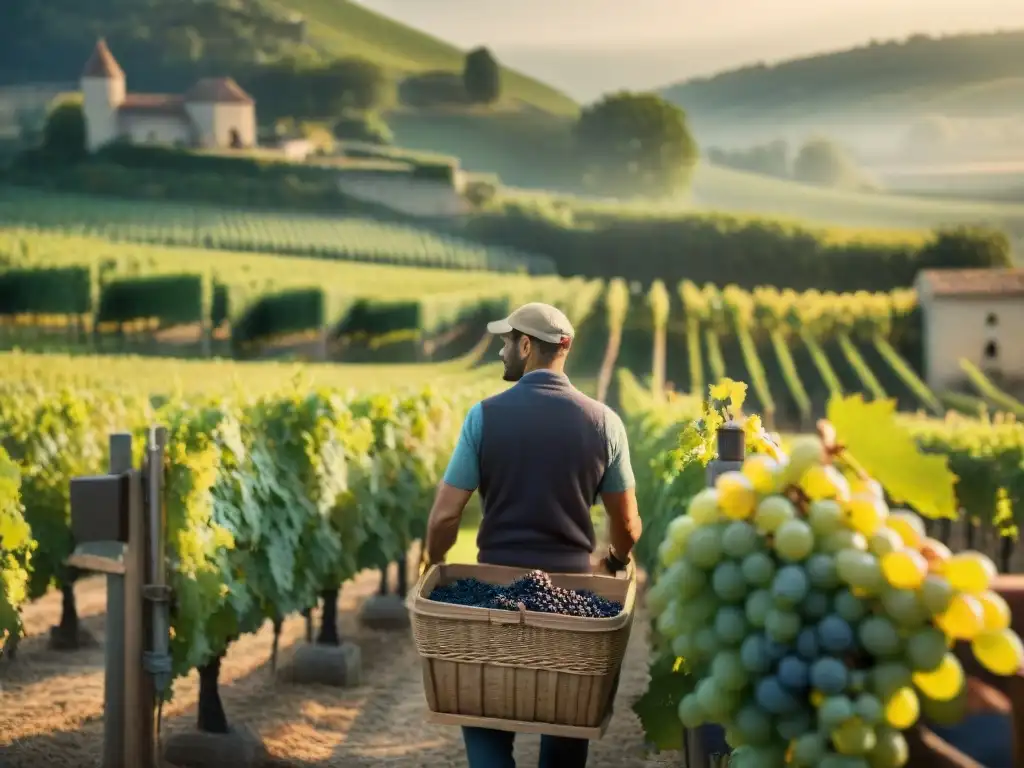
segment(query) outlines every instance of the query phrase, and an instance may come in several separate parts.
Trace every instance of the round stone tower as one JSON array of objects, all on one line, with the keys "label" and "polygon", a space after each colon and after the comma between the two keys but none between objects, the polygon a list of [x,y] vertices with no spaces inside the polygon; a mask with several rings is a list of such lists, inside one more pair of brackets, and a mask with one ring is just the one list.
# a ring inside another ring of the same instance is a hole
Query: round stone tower
[{"label": "round stone tower", "polygon": [[86,144],[88,151],[93,152],[105,144],[117,138],[119,134],[118,117],[118,110],[125,100],[126,92],[126,79],[123,71],[111,53],[104,39],[100,38],[81,75],[81,88],[83,96],[83,111],[86,123]]}]

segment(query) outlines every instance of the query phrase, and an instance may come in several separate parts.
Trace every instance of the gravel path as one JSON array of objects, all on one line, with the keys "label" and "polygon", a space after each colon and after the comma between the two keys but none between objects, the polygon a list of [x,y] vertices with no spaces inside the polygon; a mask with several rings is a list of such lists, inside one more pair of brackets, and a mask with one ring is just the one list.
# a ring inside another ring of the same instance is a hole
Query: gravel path
[{"label": "gravel path", "polygon": [[[340,603],[341,631],[362,648],[363,686],[347,689],[277,683],[269,667],[272,632],[269,625],[232,645],[222,667],[221,692],[229,719],[257,731],[271,754],[273,767],[355,768],[375,766],[450,768],[467,765],[458,729],[427,724],[419,661],[409,632],[376,632],[359,627],[356,617],[360,604],[377,589],[377,573],[365,573],[344,588]],[[103,646],[68,653],[47,650],[44,635],[60,615],[60,595],[53,593],[27,608],[26,620],[29,636],[22,642],[16,662],[0,662],[0,764],[6,768],[99,768],[102,743]],[[646,686],[646,621],[641,613],[635,623],[622,674],[614,716],[605,738],[592,744],[589,768],[650,768],[680,764],[678,755],[644,757],[640,725],[629,707]],[[164,708],[164,734],[193,728],[198,682],[195,673],[176,683],[174,700]],[[80,582],[75,591],[85,627],[102,643],[104,633],[105,583],[101,577]],[[304,620],[294,616],[285,623],[279,663],[287,663],[296,643],[303,642]],[[519,736],[515,749],[519,766],[537,765],[538,737]]]}]

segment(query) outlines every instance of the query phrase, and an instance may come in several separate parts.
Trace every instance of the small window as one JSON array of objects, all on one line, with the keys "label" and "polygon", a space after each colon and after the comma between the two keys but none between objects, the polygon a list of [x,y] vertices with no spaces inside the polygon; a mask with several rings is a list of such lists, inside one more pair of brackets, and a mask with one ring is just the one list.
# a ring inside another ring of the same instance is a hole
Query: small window
[{"label": "small window", "polygon": [[984,358],[988,361],[993,361],[998,359],[999,352],[997,342],[993,341],[989,341],[984,348]]},{"label": "small window", "polygon": [[998,326],[998,316],[994,313],[989,313],[986,318],[985,323],[986,327],[994,327]]}]

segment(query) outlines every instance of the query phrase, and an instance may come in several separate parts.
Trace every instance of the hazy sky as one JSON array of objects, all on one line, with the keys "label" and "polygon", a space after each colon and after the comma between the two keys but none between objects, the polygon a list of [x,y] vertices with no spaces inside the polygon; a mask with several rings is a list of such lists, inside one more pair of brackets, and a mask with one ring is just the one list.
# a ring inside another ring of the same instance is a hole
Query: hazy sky
[{"label": "hazy sky", "polygon": [[363,4],[464,47],[485,43],[510,64],[564,88],[578,98],[589,98],[616,87],[642,88],[662,85],[684,78],[759,60],[771,60],[855,45],[874,38],[887,39],[917,32],[991,31],[1000,28],[1024,27],[1024,0],[716,0],[428,0],[361,0]]}]

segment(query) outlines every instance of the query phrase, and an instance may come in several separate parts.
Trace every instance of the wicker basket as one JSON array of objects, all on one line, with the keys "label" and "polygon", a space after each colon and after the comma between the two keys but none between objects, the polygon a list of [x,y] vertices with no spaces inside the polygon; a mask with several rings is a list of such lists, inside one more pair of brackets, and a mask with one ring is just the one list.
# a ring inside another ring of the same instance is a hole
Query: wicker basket
[{"label": "wicker basket", "polygon": [[632,626],[637,578],[632,567],[624,578],[581,574],[551,574],[552,582],[561,587],[588,590],[623,605],[623,611],[613,618],[591,619],[527,611],[514,612],[441,603],[427,598],[434,587],[472,576],[487,583],[507,585],[530,570],[488,565],[450,564],[428,568],[410,594],[408,603],[415,642],[423,663],[424,686],[432,722],[486,727],[504,730],[594,739],[602,737],[609,718],[621,665]]}]

